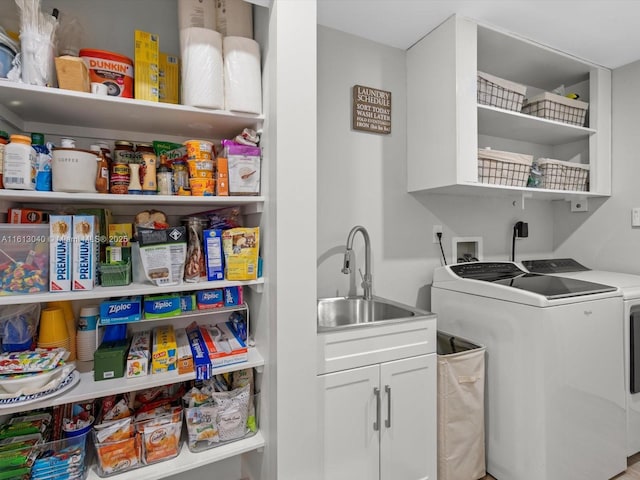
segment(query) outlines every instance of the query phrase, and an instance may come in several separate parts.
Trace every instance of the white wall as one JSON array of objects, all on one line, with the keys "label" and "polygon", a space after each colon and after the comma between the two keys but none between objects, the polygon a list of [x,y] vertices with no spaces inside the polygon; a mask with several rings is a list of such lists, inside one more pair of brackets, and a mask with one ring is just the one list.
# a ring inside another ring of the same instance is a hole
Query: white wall
[{"label": "white wall", "polygon": [[[317,158],[318,222],[317,252],[318,258],[318,297],[352,294],[356,285],[361,293],[358,268],[363,268],[364,257],[362,237],[357,237],[354,244],[356,259],[356,272],[349,277],[341,273],[344,247],[349,230],[359,223],[367,228],[371,236],[374,285],[374,294],[423,308],[429,308],[429,290],[433,269],[441,264],[439,247],[432,243],[432,225],[437,224],[444,227],[443,242],[447,261],[451,263],[451,237],[456,236],[482,236],[485,260],[508,260],[510,256],[512,228],[517,220],[529,222],[529,238],[517,241],[517,259],[551,256],[553,208],[550,202],[528,200],[523,211],[519,201],[513,206],[513,199],[469,197],[442,195],[414,195],[406,193],[406,74],[405,51],[380,44],[318,25],[318,154]],[[351,90],[355,83],[392,92],[392,132],[388,136],[351,130]],[[304,162],[304,144],[299,161]]]},{"label": "white wall", "polygon": [[557,246],[557,256],[573,256],[592,268],[640,274],[640,228],[631,228],[631,208],[640,206],[640,137],[638,133],[640,126],[640,98],[637,92],[637,87],[640,82],[640,62],[636,62],[612,71],[612,196],[605,200],[589,201],[589,213],[569,213],[566,206],[558,207],[555,213],[555,222],[554,241]]}]

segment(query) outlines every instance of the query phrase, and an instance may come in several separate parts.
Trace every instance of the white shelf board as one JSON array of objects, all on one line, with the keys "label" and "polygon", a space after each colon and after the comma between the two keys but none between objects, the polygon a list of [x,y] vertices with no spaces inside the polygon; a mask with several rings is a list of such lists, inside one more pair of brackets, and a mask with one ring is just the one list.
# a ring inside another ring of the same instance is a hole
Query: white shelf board
[{"label": "white shelf board", "polygon": [[0,115],[19,129],[32,132],[31,126],[46,124],[52,127],[43,133],[69,135],[74,133],[74,127],[81,129],[91,128],[101,130],[139,132],[153,134],[161,138],[165,135],[198,138],[231,138],[247,127],[259,129],[263,121],[263,115],[238,113],[221,110],[212,110],[180,105],[107,96],[100,96],[87,93],[61,89],[20,84],[6,80],[0,80],[0,103],[4,108]]},{"label": "white shelf board", "polygon": [[558,145],[586,139],[597,132],[590,128],[574,126],[521,113],[484,105],[478,105],[478,130],[479,134],[546,145]]},{"label": "white shelf board", "polygon": [[[91,400],[109,395],[131,392],[143,389],[187,381],[195,379],[195,372],[180,375],[175,371],[149,375],[138,378],[121,378],[98,381],[94,381],[93,362],[84,362],[76,361],[77,369],[80,373],[80,381],[75,387],[60,395],[37,402],[27,404],[23,406],[16,404],[0,409],[0,415],[11,414],[23,411],[75,402]],[[248,347],[248,361],[216,368],[212,374],[217,374],[252,368],[261,367],[266,363],[256,347]]]},{"label": "white shelf board", "polygon": [[264,284],[264,276],[256,280],[242,281],[231,281],[225,280],[205,282],[189,283],[184,282],[178,285],[158,286],[150,284],[141,284],[133,283],[127,286],[107,287],[96,286],[93,290],[83,291],[53,292],[48,292],[20,295],[0,296],[0,305],[7,305],[33,303],[68,300],[88,300],[115,297],[155,294],[202,290],[242,285],[247,286],[261,285]]},{"label": "white shelf board", "polygon": [[[155,464],[146,466],[109,477],[119,480],[153,480],[167,477],[173,475],[180,475],[186,471],[208,465],[225,459],[265,447],[265,439],[259,430],[254,436],[197,453],[190,452],[186,444],[183,445],[181,452],[176,458]],[[99,480],[103,477],[98,476],[93,465],[87,476],[87,480]],[[212,479],[215,475],[209,475]]]},{"label": "white shelf board", "polygon": [[30,203],[61,204],[82,204],[111,205],[174,205],[179,206],[224,207],[242,205],[261,205],[266,199],[262,196],[189,196],[167,195],[122,195],[91,193],[76,193],[54,192],[0,189],[0,200],[9,200],[17,202]]},{"label": "white shelf board", "polygon": [[536,200],[564,200],[569,201],[584,198],[609,197],[609,195],[592,192],[580,191],[555,190],[538,188],[514,187],[482,183],[468,183],[447,186],[424,190],[420,192],[414,192],[417,194],[448,194],[472,196],[499,197],[511,197],[515,199],[522,198]]}]

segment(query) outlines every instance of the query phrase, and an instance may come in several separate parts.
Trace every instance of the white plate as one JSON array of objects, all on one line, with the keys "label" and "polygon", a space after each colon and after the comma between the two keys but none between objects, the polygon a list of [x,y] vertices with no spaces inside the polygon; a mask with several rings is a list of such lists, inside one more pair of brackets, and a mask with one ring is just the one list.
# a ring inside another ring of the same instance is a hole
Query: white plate
[{"label": "white plate", "polygon": [[74,370],[57,387],[43,392],[27,395],[23,395],[16,397],[0,399],[0,409],[11,407],[15,405],[23,405],[33,403],[59,395],[73,388],[80,380],[80,373],[76,370]]}]

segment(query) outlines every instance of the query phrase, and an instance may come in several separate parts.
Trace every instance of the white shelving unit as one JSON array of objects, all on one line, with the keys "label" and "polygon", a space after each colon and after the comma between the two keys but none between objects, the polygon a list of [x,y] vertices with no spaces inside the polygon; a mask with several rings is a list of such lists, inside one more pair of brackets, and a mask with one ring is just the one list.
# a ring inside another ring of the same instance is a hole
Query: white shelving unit
[{"label": "white shelving unit", "polygon": [[[452,16],[407,51],[408,115],[408,191],[478,195],[504,195],[531,198],[575,200],[579,198],[611,195],[610,129],[611,103],[611,71],[535,43],[458,16]],[[485,147],[590,165],[589,191],[572,191],[500,186],[478,182],[477,147]],[[489,106],[477,104],[477,71],[481,71],[527,86],[527,97],[565,85],[566,91],[579,92],[581,100],[589,103],[588,127],[575,126]]]},{"label": "white shelving unit", "polygon": [[[94,95],[59,89],[18,84],[0,80],[0,120],[5,129],[9,126],[11,132],[43,132],[47,138],[70,135],[76,138],[78,146],[86,148],[96,140],[112,141],[122,139],[144,142],[159,140],[179,142],[194,138],[217,139],[232,138],[245,128],[262,130],[265,116],[201,109],[192,107]],[[261,216],[266,196],[199,197],[86,194],[0,190],[0,211],[20,205],[34,205],[50,209],[59,207],[96,206],[110,208],[116,220],[131,222],[134,212],[147,208],[163,209],[172,220],[188,214],[218,208],[239,207],[249,224],[262,226]],[[0,416],[29,410],[85,400],[195,379],[195,373],[179,375],[175,372],[151,375],[142,378],[93,381],[93,362],[77,362],[80,379],[77,385],[62,394],[32,403],[0,408]],[[248,286],[247,298],[254,295],[256,304],[260,305],[265,277],[250,281],[225,281],[190,283],[159,287],[149,284],[135,284],[119,287],[100,287],[84,292],[62,292],[7,296],[0,296],[0,306],[66,300],[97,303],[100,299],[124,296],[192,291],[238,285]],[[259,430],[254,436],[198,453],[191,453],[185,445],[177,458],[114,476],[113,479],[156,479],[178,474],[265,447],[265,435]],[[258,373],[262,372],[266,362],[258,344],[249,348],[248,361],[218,368],[217,374],[253,367]],[[99,479],[93,466],[87,478]],[[221,309],[210,312],[214,314],[231,310]],[[258,322],[267,322],[264,312]],[[184,321],[189,315],[174,318]]]}]

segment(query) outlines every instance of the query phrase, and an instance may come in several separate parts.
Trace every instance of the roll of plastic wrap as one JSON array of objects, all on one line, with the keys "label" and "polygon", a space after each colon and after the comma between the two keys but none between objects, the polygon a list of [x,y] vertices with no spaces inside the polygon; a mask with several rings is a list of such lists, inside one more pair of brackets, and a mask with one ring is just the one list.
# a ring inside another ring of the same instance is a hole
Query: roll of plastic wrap
[{"label": "roll of plastic wrap", "polygon": [[252,39],[241,37],[225,37],[223,41],[224,63],[225,109],[231,111],[236,111],[260,114],[262,110],[261,71],[260,62],[260,53],[259,44]]},{"label": "roll of plastic wrap", "polygon": [[224,108],[224,86],[222,48],[222,36],[214,30],[196,27],[191,27],[180,30],[180,40],[182,59],[182,104],[204,108],[219,109]]},{"label": "roll of plastic wrap", "polygon": [[192,27],[207,28],[207,29],[216,30],[216,7],[215,0],[178,0],[178,20],[180,29]]},{"label": "roll of plastic wrap", "polygon": [[243,0],[217,0],[216,5],[216,30],[220,32],[224,37],[229,36],[239,36],[253,39],[253,13],[251,4]]}]

